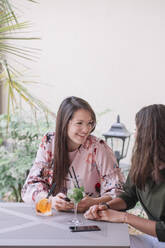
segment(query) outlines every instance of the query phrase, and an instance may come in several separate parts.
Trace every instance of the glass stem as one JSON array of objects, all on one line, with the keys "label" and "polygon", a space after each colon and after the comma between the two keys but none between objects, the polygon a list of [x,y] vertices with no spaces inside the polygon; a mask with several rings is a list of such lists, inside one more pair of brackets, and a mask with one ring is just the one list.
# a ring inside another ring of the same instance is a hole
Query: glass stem
[{"label": "glass stem", "polygon": [[76,221],[78,219],[77,216],[78,203],[76,202],[74,202],[74,217]]}]

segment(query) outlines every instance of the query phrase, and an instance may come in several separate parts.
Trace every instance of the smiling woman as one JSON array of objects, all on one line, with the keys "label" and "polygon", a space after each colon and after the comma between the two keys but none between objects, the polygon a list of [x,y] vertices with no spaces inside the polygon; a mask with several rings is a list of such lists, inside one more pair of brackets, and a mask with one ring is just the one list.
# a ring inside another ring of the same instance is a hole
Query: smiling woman
[{"label": "smiling woman", "polygon": [[47,133],[44,137],[38,151],[36,159],[34,164],[30,171],[29,175],[22,190],[22,197],[25,202],[35,201],[36,197],[43,191],[48,192],[52,184],[56,181],[56,186],[53,198],[53,207],[60,211],[66,211],[73,208],[73,203],[66,201],[67,186],[67,178],[71,176],[71,167],[78,181],[80,178],[83,182],[85,194],[84,198],[80,202],[78,206],[78,211],[83,212],[94,204],[109,201],[122,190],[123,177],[118,166],[114,155],[111,149],[104,141],[90,134],[95,129],[96,121],[95,113],[89,104],[83,99],[76,97],[67,97],[61,104],[57,114],[56,125],[56,131],[52,133]]},{"label": "smiling woman", "polygon": [[69,122],[68,127],[68,147],[69,151],[73,151],[77,149],[80,145],[84,143],[87,138],[92,130],[95,126],[95,122],[91,119],[91,115],[89,111],[82,109],[78,109],[74,114],[72,118]]}]

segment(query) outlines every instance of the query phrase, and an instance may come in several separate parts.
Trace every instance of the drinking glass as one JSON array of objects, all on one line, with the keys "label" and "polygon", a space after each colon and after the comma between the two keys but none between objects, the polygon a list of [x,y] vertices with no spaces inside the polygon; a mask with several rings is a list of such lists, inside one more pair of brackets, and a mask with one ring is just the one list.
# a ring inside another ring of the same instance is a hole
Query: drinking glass
[{"label": "drinking glass", "polygon": [[37,197],[35,202],[35,206],[36,214],[42,216],[51,216],[52,214],[52,198],[51,196],[47,198],[47,194],[45,192],[41,192]]},{"label": "drinking glass", "polygon": [[69,181],[67,188],[68,188],[67,192],[67,196],[74,204],[74,217],[71,221],[71,223],[77,226],[78,225],[83,223],[79,220],[77,215],[78,203],[83,199],[84,195],[84,187],[82,186],[83,184],[82,185],[82,180],[78,179],[78,186],[76,180],[72,178],[70,178]]}]

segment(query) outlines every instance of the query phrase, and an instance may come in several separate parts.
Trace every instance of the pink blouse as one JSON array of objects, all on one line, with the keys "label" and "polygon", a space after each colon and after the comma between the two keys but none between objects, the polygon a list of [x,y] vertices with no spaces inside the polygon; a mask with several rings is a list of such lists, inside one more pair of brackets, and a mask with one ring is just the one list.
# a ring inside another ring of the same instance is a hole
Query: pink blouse
[{"label": "pink blouse", "polygon": [[[90,134],[85,142],[80,148],[73,152],[69,153],[69,157],[71,162],[70,166],[74,168],[77,177],[82,179],[86,194],[92,197],[98,197],[104,194],[110,194],[111,197],[115,197],[122,189],[124,178],[116,161],[114,154],[110,148],[103,140],[99,139]],[[55,133],[47,133],[43,138],[38,150],[36,158],[34,163],[26,180],[22,190],[22,197],[23,201],[28,202],[35,201],[37,194],[43,191],[47,193],[50,189],[52,183],[53,167],[54,141],[55,137]]]}]

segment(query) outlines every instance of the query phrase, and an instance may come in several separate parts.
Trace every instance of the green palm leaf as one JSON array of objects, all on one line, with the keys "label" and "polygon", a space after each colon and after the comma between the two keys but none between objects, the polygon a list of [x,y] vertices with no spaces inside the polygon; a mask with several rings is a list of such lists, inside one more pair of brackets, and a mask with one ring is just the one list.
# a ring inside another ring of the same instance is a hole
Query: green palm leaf
[{"label": "green palm leaf", "polygon": [[[23,82],[17,75],[22,75],[22,73],[17,71],[18,70],[7,62],[6,55],[16,57],[25,60],[30,60],[34,61],[34,60],[38,59],[37,53],[39,49],[34,49],[21,47],[14,45],[17,43],[12,44],[12,41],[23,40],[27,41],[30,40],[37,40],[40,38],[32,37],[25,37],[21,35],[21,30],[23,31],[28,28],[32,26],[27,22],[19,22],[17,16],[13,10],[12,1],[10,0],[1,0],[0,5],[0,66],[3,67],[3,73],[0,74],[0,81],[5,83],[6,88],[8,93],[7,111],[8,117],[8,123],[10,119],[10,108],[12,108],[13,112],[15,108],[18,107],[18,102],[17,100],[18,96],[32,108],[34,112],[37,111],[44,111],[46,114],[49,113],[54,115],[42,101],[34,96],[26,87],[27,82],[24,80]],[[32,0],[27,0],[33,3],[37,3],[36,1]],[[19,5],[19,0],[18,3]]]}]

